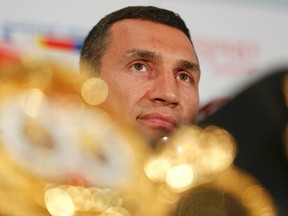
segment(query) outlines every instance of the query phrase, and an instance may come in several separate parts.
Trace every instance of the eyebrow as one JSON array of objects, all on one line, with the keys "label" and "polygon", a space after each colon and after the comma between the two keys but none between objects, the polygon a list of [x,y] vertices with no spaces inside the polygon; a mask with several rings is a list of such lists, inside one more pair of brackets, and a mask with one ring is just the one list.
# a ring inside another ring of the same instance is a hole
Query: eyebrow
[{"label": "eyebrow", "polygon": [[178,63],[179,66],[189,70],[196,71],[200,72],[200,67],[198,63],[194,63],[190,61],[186,60],[179,60]]},{"label": "eyebrow", "polygon": [[154,52],[146,50],[138,49],[133,49],[126,51],[124,54],[122,59],[137,57],[144,58],[142,59],[156,60],[161,59],[161,56],[158,54]]}]

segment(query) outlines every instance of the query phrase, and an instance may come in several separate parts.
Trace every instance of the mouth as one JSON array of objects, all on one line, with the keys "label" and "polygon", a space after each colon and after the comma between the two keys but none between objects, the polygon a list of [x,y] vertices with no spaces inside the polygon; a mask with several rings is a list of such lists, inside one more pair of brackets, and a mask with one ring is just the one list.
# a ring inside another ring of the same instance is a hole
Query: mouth
[{"label": "mouth", "polygon": [[169,132],[175,129],[177,125],[175,118],[172,117],[172,116],[159,113],[148,113],[146,114],[142,114],[137,117],[137,120],[141,123],[139,124],[144,124],[154,129],[159,129],[169,131]]}]

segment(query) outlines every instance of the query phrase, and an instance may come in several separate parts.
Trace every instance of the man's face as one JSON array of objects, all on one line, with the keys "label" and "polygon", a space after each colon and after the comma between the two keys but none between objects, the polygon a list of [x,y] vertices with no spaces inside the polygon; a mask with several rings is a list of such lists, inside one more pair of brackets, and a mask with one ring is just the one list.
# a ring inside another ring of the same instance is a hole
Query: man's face
[{"label": "man's face", "polygon": [[105,80],[109,88],[109,93],[107,98],[103,105],[109,108],[111,113],[124,119],[134,128],[136,128],[143,137],[150,142],[153,143],[168,135],[176,128],[195,119],[198,113],[199,102],[198,87],[200,77],[200,73],[197,58],[193,47],[189,40],[184,33],[177,29],[165,25],[143,20],[133,19],[125,19],[114,24],[111,28],[111,42],[101,60],[101,66],[100,77]]}]

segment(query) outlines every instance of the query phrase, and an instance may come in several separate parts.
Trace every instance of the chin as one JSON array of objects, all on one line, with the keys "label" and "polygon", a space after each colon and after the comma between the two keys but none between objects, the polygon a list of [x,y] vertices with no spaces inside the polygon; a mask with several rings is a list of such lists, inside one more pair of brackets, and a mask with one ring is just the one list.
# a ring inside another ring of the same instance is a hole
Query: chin
[{"label": "chin", "polygon": [[154,148],[158,146],[160,142],[162,142],[164,137],[168,137],[171,133],[172,132],[168,132],[165,130],[166,131],[160,130],[147,129],[141,133],[146,141],[148,142],[150,146]]}]

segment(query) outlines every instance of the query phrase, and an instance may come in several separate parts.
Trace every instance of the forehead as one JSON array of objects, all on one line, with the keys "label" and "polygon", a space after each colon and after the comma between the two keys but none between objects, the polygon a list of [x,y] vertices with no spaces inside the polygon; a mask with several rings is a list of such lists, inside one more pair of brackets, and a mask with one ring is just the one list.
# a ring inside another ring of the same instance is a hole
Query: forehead
[{"label": "forehead", "polygon": [[[143,33],[147,32],[152,33],[163,32],[167,32],[169,31],[174,34],[182,35],[183,38],[185,38],[190,41],[190,39],[186,36],[184,32],[183,33],[180,29],[164,24],[147,20],[139,19],[124,19],[119,21],[118,21],[113,24],[110,29],[110,32],[112,32],[112,34],[131,33],[133,33],[131,32],[138,33],[135,31],[139,31]],[[128,36],[130,35],[126,35],[126,37]]]},{"label": "forehead", "polygon": [[196,58],[196,56],[193,45],[187,36],[180,30],[176,28],[163,24],[145,20],[137,19],[125,19],[115,23],[111,26],[110,33],[110,48],[116,50],[121,48],[127,50],[136,48],[141,49],[146,49],[159,52],[163,51],[178,54],[184,55],[191,58]]}]

